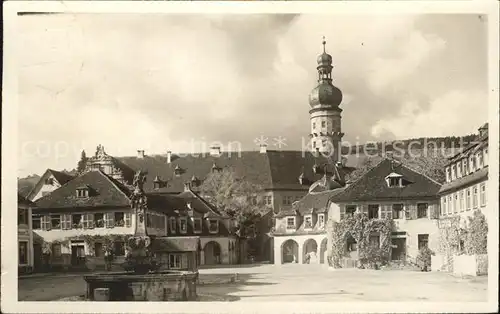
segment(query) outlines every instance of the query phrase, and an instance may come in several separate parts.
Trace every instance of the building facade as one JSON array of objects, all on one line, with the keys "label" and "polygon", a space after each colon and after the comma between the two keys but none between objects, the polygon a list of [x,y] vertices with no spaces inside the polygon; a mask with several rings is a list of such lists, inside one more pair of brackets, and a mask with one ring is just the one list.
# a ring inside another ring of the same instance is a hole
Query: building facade
[{"label": "building facade", "polygon": [[29,273],[33,271],[34,265],[33,236],[31,217],[32,213],[33,203],[22,196],[18,194],[18,265],[19,273]]},{"label": "building facade", "polygon": [[34,187],[29,193],[27,197],[29,200],[34,202],[43,196],[49,194],[69,181],[75,177],[67,172],[62,171],[58,171],[51,169],[47,169],[43,175],[42,175],[37,183]]},{"label": "building facade", "polygon": [[445,219],[449,217],[459,216],[464,223],[466,223],[466,217],[470,217],[474,211],[479,210],[483,212],[487,218],[491,213],[487,210],[488,158],[488,125],[487,123],[480,128],[476,140],[470,144],[462,151],[449,158],[449,163],[445,166],[446,180],[439,192],[441,203],[440,219]]},{"label": "building facade", "polygon": [[[419,250],[424,247],[436,250],[439,238],[438,236],[439,200],[437,193],[441,187],[441,184],[397,161],[392,159],[385,158],[356,181],[349,185],[340,193],[331,198],[328,210],[329,219],[340,222],[344,217],[358,213],[362,213],[370,219],[390,219],[392,227],[391,238],[391,260],[415,263]],[[355,240],[350,243],[346,243],[346,248],[350,253],[352,259],[357,259]],[[380,243],[381,235],[373,234],[374,241]]]},{"label": "building facade", "polygon": [[[122,264],[126,259],[128,238],[134,234],[136,219],[130,204],[130,187],[124,185],[95,168],[75,178],[63,186],[37,200],[37,208],[32,218],[32,224],[37,240],[35,246],[35,259],[39,259],[39,264],[52,269],[89,268],[104,267],[106,252],[111,252],[114,264]],[[234,263],[238,260],[236,247],[237,237],[231,232],[229,219],[219,213],[200,198],[197,194],[187,188],[179,195],[147,194],[148,208],[146,219],[146,226],[148,234],[166,243],[162,247],[171,248],[171,252],[166,251],[158,253],[169,268],[182,269],[193,269],[192,259],[185,254],[197,253],[196,266],[214,263]]]},{"label": "building facade", "polygon": [[[355,181],[344,184],[334,176],[329,180],[327,175],[321,180],[312,185],[309,194],[295,204],[292,210],[282,212],[276,216],[276,223],[274,233],[274,256],[275,264],[294,263],[323,263],[327,262],[328,244],[332,235],[327,234],[326,226],[329,220],[340,222],[346,217],[358,213],[364,214],[370,219],[389,219],[391,223],[391,260],[415,263],[420,248],[427,247],[434,251],[437,247],[439,238],[438,220],[440,207],[438,194],[441,184],[423,175],[394,160],[385,158]],[[355,267],[358,258],[356,241],[349,239],[344,246],[349,258],[344,259],[344,267]],[[373,234],[372,237],[375,242],[381,243],[380,234]]]}]

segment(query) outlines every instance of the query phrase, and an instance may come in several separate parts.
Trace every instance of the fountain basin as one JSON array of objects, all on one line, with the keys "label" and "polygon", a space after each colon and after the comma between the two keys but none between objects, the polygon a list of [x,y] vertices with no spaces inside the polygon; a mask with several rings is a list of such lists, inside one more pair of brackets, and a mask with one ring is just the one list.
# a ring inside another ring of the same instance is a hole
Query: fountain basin
[{"label": "fountain basin", "polygon": [[198,272],[186,271],[176,271],[170,270],[144,274],[138,274],[127,272],[100,273],[83,276],[87,284],[86,299],[94,302],[95,290],[101,288],[108,289],[109,301],[197,301],[196,284],[198,276]]}]

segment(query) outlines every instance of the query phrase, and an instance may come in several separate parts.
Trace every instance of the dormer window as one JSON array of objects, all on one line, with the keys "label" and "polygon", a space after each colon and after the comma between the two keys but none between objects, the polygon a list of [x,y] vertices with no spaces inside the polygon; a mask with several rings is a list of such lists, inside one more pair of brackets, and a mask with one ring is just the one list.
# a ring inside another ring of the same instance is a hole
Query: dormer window
[{"label": "dormer window", "polygon": [[286,229],[295,229],[296,227],[296,221],[295,217],[287,217],[286,220]]},{"label": "dormer window", "polygon": [[187,221],[186,217],[181,217],[179,220],[180,233],[184,234],[187,233]]},{"label": "dormer window", "polygon": [[386,180],[387,185],[390,187],[402,187],[403,185],[403,179],[402,175],[395,173],[391,173],[385,178]]},{"label": "dormer window", "polygon": [[483,156],[482,152],[479,152],[477,155],[478,164],[478,168],[481,168],[483,165]]},{"label": "dormer window", "polygon": [[153,181],[153,185],[154,189],[159,189],[165,186],[165,182],[161,180],[159,176],[156,176],[154,180]]},{"label": "dormer window", "polygon": [[215,164],[217,163],[213,163],[212,168],[212,172],[219,172],[220,170],[220,168]]},{"label": "dormer window", "polygon": [[446,181],[449,182],[451,181],[451,174],[450,167],[446,167]]},{"label": "dormer window", "polygon": [[194,187],[198,186],[199,182],[199,179],[195,176],[193,175],[191,179],[191,185]]},{"label": "dormer window", "polygon": [[76,194],[77,198],[85,198],[89,197],[89,188],[85,186],[84,187],[80,187],[76,189]]},{"label": "dormer window", "polygon": [[464,158],[462,162],[463,164],[463,174],[464,176],[468,174],[469,173],[468,164],[468,159],[466,158]]},{"label": "dormer window", "polygon": [[304,230],[305,229],[312,229],[312,215],[309,215],[305,216]]},{"label": "dormer window", "polygon": [[474,172],[476,169],[476,163],[475,156],[471,155],[470,158],[470,172]]},{"label": "dormer window", "polygon": [[219,229],[219,221],[216,219],[209,219],[209,232],[212,233],[218,233]]},{"label": "dormer window", "polygon": [[202,222],[201,218],[194,218],[193,223],[193,229],[195,233],[201,233],[202,231]]},{"label": "dormer window", "polygon": [[318,214],[318,227],[320,228],[324,228],[325,224],[325,215],[323,214]]},{"label": "dormer window", "polygon": [[54,183],[54,179],[52,178],[48,178],[45,180],[45,184],[48,185],[53,185]]},{"label": "dormer window", "polygon": [[176,165],[176,167],[174,169],[174,173],[176,176],[180,176],[182,171],[180,167],[178,166],[180,165]]}]

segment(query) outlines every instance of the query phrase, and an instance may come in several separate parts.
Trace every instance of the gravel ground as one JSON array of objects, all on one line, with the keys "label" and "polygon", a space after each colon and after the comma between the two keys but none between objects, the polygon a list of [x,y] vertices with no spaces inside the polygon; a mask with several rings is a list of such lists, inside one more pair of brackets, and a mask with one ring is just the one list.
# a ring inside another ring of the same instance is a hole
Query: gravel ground
[{"label": "gravel ground", "polygon": [[[200,270],[200,277],[213,283],[197,287],[198,294],[206,301],[220,300],[229,301],[352,301],[422,301],[445,302],[478,302],[487,301],[487,277],[458,278],[446,273],[432,272],[362,270],[351,269],[331,271],[320,265],[287,265],[281,266],[267,265],[245,267],[210,269]],[[19,300],[33,300],[46,301],[83,295],[85,291],[85,283],[81,275],[54,275],[41,277],[19,279]],[[228,278],[238,273],[236,283],[228,283]]]}]

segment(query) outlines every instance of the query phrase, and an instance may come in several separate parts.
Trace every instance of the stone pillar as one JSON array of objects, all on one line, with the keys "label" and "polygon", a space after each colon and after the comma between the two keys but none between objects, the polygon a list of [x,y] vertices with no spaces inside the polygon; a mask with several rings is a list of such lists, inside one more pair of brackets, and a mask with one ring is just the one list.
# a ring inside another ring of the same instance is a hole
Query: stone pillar
[{"label": "stone pillar", "polygon": [[304,257],[303,254],[304,252],[303,251],[304,243],[298,243],[298,264],[303,264]]},{"label": "stone pillar", "polygon": [[275,238],[274,253],[273,251],[274,257],[274,265],[281,265],[282,263],[282,255],[281,248],[282,242]]},{"label": "stone pillar", "polygon": [[205,258],[204,249],[201,249],[200,252],[200,265],[197,266],[200,266],[205,264]]},{"label": "stone pillar", "polygon": [[95,289],[94,290],[94,301],[109,301],[110,299],[110,289],[108,288],[97,288]]}]

